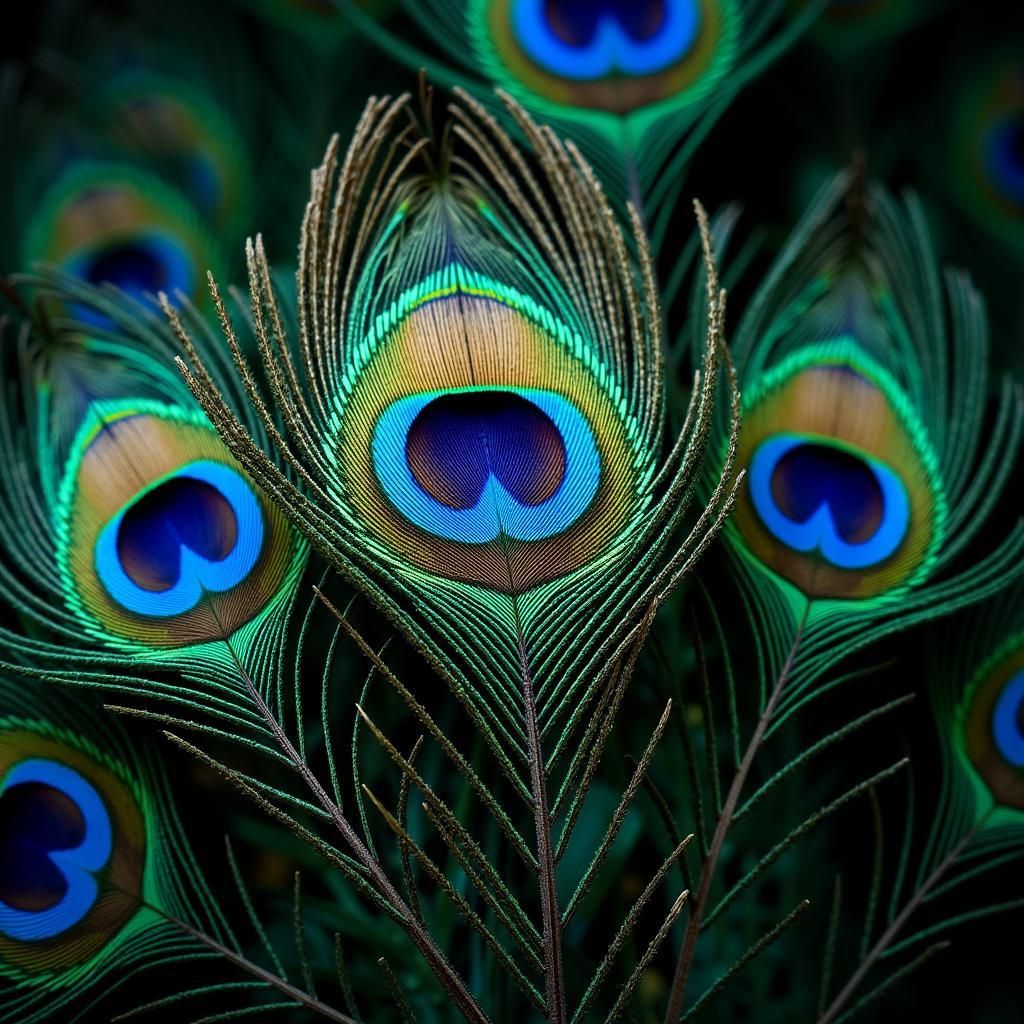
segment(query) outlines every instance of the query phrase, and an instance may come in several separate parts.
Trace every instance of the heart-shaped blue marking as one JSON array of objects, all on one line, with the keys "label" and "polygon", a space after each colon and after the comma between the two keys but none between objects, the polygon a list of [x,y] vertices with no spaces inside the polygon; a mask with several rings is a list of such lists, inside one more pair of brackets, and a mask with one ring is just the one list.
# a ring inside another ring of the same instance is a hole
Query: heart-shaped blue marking
[{"label": "heart-shaped blue marking", "polygon": [[438,397],[423,407],[411,424],[406,439],[406,460],[421,489],[455,510],[476,506],[491,474],[521,506],[537,506],[560,487],[565,471],[565,446],[554,422],[533,403],[512,392],[481,392],[459,392]]},{"label": "heart-shaped blue marking", "polygon": [[698,0],[597,0],[514,0],[511,11],[512,28],[520,44],[533,61],[554,74],[578,81],[593,81],[615,73],[637,76],[654,74],[679,61],[693,46],[699,32],[701,16]]},{"label": "heart-shaped blue marking", "polygon": [[247,577],[259,558],[264,536],[263,514],[252,488],[240,474],[224,464],[204,460],[191,463],[137,495],[105,525],[96,542],[95,561],[98,576],[111,597],[123,607],[138,614],[160,617],[183,614],[196,606],[205,592],[221,593],[235,587]]},{"label": "heart-shaped blue marking", "polygon": [[752,503],[765,526],[779,541],[799,552],[819,551],[825,560],[843,569],[859,569],[876,565],[894,553],[906,535],[910,519],[910,503],[901,478],[878,460],[831,443],[830,439],[780,433],[760,443],[751,460],[748,485]]},{"label": "heart-shaped blue marking", "polygon": [[[553,536],[570,526],[591,503],[600,481],[600,460],[592,431],[581,413],[571,402],[556,393],[537,389],[466,389],[461,391],[420,393],[395,401],[379,418],[372,444],[373,466],[384,493],[404,517],[435,536],[468,543],[486,543],[503,534],[515,540],[530,541]],[[448,404],[454,395],[490,396],[492,417],[479,406],[455,408]],[[439,501],[436,473],[461,463]],[[551,434],[559,437],[561,446],[555,453]],[[488,435],[500,450],[487,451]],[[454,447],[446,453],[440,448],[446,441]],[[557,468],[561,480],[553,481],[552,475]],[[435,401],[445,404],[428,410]],[[411,433],[415,450],[409,450]],[[464,430],[452,431],[461,422]]]},{"label": "heart-shaped blue marking", "polygon": [[[21,941],[37,941],[53,938],[82,920],[94,905],[99,892],[95,875],[107,864],[113,849],[113,837],[109,813],[95,789],[78,771],[50,759],[28,759],[13,766],[0,783],[0,800],[7,802],[8,829],[4,839],[2,854],[5,864],[5,877],[2,889],[8,900],[0,899],[0,934]],[[73,806],[75,815],[69,814],[69,805]]]}]

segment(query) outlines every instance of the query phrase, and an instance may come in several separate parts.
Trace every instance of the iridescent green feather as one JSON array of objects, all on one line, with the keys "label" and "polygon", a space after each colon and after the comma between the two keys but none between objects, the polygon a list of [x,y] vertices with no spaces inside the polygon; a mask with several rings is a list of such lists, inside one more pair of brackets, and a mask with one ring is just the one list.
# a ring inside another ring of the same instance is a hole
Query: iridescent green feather
[{"label": "iridescent green feather", "polygon": [[[732,502],[724,485],[688,520],[713,402],[718,355],[714,320],[686,425],[671,449],[666,447],[659,317],[645,242],[639,232],[627,241],[589,167],[513,104],[510,110],[537,153],[534,171],[484,109],[462,95],[451,108],[450,147],[432,151],[430,137],[415,137],[403,158],[393,144],[406,103],[372,100],[344,161],[333,143],[314,183],[303,231],[299,281],[300,348],[297,355],[277,324],[277,302],[260,243],[250,251],[250,281],[263,366],[286,425],[269,450],[291,468],[291,479],[239,427],[246,410],[223,402],[198,351],[189,351],[189,383],[232,451],[324,558],[371,596],[448,680],[510,776],[523,781],[532,743],[543,739],[552,762],[570,743],[591,702],[646,627],[649,616],[704,549]],[[267,403],[230,335],[251,407],[265,413]]]},{"label": "iridescent green feather", "polygon": [[[824,46],[840,60],[854,62],[875,51],[938,13],[942,6],[941,2],[926,3],[921,0],[831,0],[813,26],[809,36]],[[807,6],[805,0],[792,0],[790,5],[795,15]]]},{"label": "iridescent green feather", "polygon": [[245,230],[248,218],[252,215],[256,189],[253,154],[242,137],[238,123],[217,102],[216,92],[210,86],[135,68],[111,76],[99,85],[98,116],[104,132],[124,155],[161,172],[186,195],[212,226],[231,237]]},{"label": "iridescent green feather", "polygon": [[[206,304],[205,274],[208,269],[220,270],[225,264],[211,228],[183,193],[157,175],[137,168],[130,164],[107,161],[76,160],[31,204],[32,220],[24,229],[20,265],[27,268],[44,261],[89,284],[114,284],[139,300],[163,290],[172,294],[180,292],[199,306]],[[107,326],[87,304],[72,312],[91,325]]]},{"label": "iridescent green feather", "polygon": [[[851,198],[851,182],[844,175],[823,188],[751,299],[730,341],[744,397],[737,463],[749,471],[744,491],[726,531],[737,575],[765,615],[767,631],[778,639],[777,671],[781,668],[793,637],[799,635],[799,657],[792,667],[784,708],[800,700],[839,658],[896,628],[954,611],[992,593],[1019,569],[1024,534],[1019,523],[991,553],[958,570],[957,563],[976,540],[1008,480],[1021,439],[1024,413],[1019,387],[1003,381],[994,413],[988,410],[988,328],[983,301],[963,272],[937,268],[921,207],[912,196],[900,204],[877,186]],[[726,453],[725,427],[719,429],[720,451]]]},{"label": "iridescent green feather", "polygon": [[[659,210],[668,215],[678,194],[687,162],[710,127],[736,94],[794,42],[825,5],[817,0],[789,20],[780,20],[780,4],[768,0],[677,0],[671,3],[625,3],[618,5],[561,5],[530,0],[430,0],[403,5],[427,39],[435,40],[443,52],[438,56],[423,51],[364,14],[354,2],[343,3],[348,15],[379,46],[414,69],[424,68],[441,84],[467,88],[501,115],[492,90],[504,91],[531,113],[574,141],[608,185],[613,204],[628,196],[652,225]],[[668,225],[665,219],[654,228],[654,239],[660,240]]]},{"label": "iridescent green feather", "polygon": [[[177,343],[164,321],[148,308],[111,289],[104,292],[48,271],[27,281],[39,294],[112,324],[108,330],[65,320],[26,322],[18,345],[25,405],[6,407],[2,437],[4,470],[0,482],[0,539],[3,549],[0,588],[24,625],[2,632],[6,660],[44,678],[105,688],[137,698],[157,698],[186,708],[207,707],[227,735],[262,735],[262,720],[237,699],[251,685],[267,694],[276,688],[291,605],[305,561],[305,546],[230,457],[172,366]],[[207,330],[199,318],[191,314],[197,331]]]},{"label": "iridescent green feather", "polygon": [[[218,935],[220,916],[184,842],[167,782],[150,755],[129,742],[118,723],[82,698],[21,679],[2,678],[0,686],[0,809],[5,870],[0,898],[0,1020],[29,1024],[45,1020],[78,1020],[122,978],[169,957],[194,955],[197,947],[168,917],[187,920]],[[61,857],[51,860],[46,850],[58,850]]]},{"label": "iridescent green feather", "polygon": [[928,665],[929,687],[937,728],[950,764],[945,777],[950,816],[958,819],[961,827],[1016,833],[1019,842],[1024,844],[1024,735],[1021,730],[1021,710],[1024,705],[1024,590],[1019,583],[959,621],[954,641],[936,638]]}]

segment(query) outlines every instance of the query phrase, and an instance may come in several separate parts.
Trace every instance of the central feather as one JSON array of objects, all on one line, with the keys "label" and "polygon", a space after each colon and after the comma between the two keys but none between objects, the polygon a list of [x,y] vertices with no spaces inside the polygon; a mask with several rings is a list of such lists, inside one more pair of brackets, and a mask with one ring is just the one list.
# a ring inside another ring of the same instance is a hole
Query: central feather
[{"label": "central feather", "polygon": [[406,442],[406,458],[412,474],[425,492],[452,509],[469,509],[479,504],[490,478],[503,485],[512,497],[524,506],[537,506],[552,496],[560,487],[566,472],[566,448],[555,424],[540,408],[516,394],[498,391],[445,394],[428,403],[417,415],[409,429]]}]

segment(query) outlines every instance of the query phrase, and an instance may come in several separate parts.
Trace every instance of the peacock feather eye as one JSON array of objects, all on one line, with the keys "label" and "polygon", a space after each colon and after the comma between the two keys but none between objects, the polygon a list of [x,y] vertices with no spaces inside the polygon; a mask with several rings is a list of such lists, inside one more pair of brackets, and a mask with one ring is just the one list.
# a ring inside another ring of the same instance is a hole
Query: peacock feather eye
[{"label": "peacock feather eye", "polygon": [[954,122],[954,130],[951,139],[951,167],[955,169],[957,189],[968,208],[994,231],[1019,242],[1022,237],[1022,221],[1024,217],[1024,64],[1015,56],[995,62],[964,91]]},{"label": "peacock feather eye", "polygon": [[9,727],[0,732],[0,964],[28,974],[61,972],[90,960],[122,932],[137,913],[143,896],[147,846],[147,823],[138,792],[128,781],[123,767],[53,734]]},{"label": "peacock feather eye", "polygon": [[[144,302],[161,290],[173,297],[178,290],[201,305],[205,292],[202,282],[205,270],[221,264],[214,242],[202,225],[196,211],[181,194],[158,179],[123,165],[86,165],[73,167],[44,197],[25,246],[25,262],[45,261],[56,265],[78,279],[93,285],[113,284],[132,298]],[[110,327],[107,317],[87,305],[74,305],[70,311],[86,325]]]},{"label": "peacock feather eye", "polygon": [[521,92],[566,114],[571,108],[620,116],[670,100],[674,107],[686,106],[708,94],[734,64],[741,13],[732,0],[601,0],[592,4],[575,0],[500,0],[491,4],[478,0],[469,7],[470,26],[481,63],[492,68],[491,78],[516,84]]},{"label": "peacock feather eye", "polygon": [[120,642],[134,642],[157,648],[177,648],[225,638],[261,613],[279,591],[290,572],[296,554],[292,535],[279,511],[257,492],[199,412],[148,401],[135,403],[97,402],[79,431],[61,489],[57,518],[60,566],[68,602],[94,632]]},{"label": "peacock feather eye", "polygon": [[429,573],[503,591],[522,592],[590,562],[602,545],[622,527],[638,472],[630,425],[617,406],[613,379],[599,363],[586,364],[583,346],[555,316],[519,292],[455,263],[406,292],[376,322],[388,326],[371,334],[346,372],[347,392],[333,451],[357,514],[376,537]]},{"label": "peacock feather eye", "polygon": [[885,594],[908,584],[926,569],[942,537],[946,509],[934,456],[924,431],[899,387],[880,367],[853,351],[851,343],[838,342],[804,349],[785,360],[746,391],[737,461],[748,469],[747,486],[738,503],[734,523],[748,550],[762,563],[797,587],[809,599],[865,599]]},{"label": "peacock feather eye", "polygon": [[208,95],[182,81],[142,72],[131,72],[119,76],[108,86],[106,92],[119,142],[129,152],[167,166],[168,171],[176,174],[189,198],[198,209],[216,224],[230,224],[244,213],[252,191],[251,171],[243,143],[235,127]]},{"label": "peacock feather eye", "polygon": [[994,802],[999,806],[1024,810],[1024,639],[1018,636],[1003,648],[967,688],[965,701],[961,711],[965,752],[979,779]]}]

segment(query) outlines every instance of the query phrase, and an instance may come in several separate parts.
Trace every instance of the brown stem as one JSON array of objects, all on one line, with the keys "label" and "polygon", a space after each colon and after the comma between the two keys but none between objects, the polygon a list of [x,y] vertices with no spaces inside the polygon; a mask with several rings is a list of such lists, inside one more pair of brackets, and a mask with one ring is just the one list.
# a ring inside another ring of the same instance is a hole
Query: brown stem
[{"label": "brown stem", "polygon": [[831,1004],[819,1018],[818,1024],[830,1024],[844,1007],[865,977],[930,892],[955,862],[976,833],[980,822],[963,836],[918,888],[864,958]]},{"label": "brown stem", "polygon": [[517,601],[513,596],[522,677],[525,719],[528,745],[537,847],[538,872],[545,955],[546,1009],[549,1024],[565,1024],[566,1017],[561,942],[561,920],[555,874],[555,863],[546,786],[546,773],[536,712],[536,703],[531,672],[529,668]]},{"label": "brown stem", "polygon": [[[198,929],[160,907],[109,881],[108,886],[174,926],[224,959],[285,995],[297,1003],[339,1024],[357,1024],[353,1019],[322,1002],[310,993],[300,989],[225,945],[202,930]],[[139,1011],[132,1011],[114,1020],[127,1019]]]},{"label": "brown stem", "polygon": [[686,986],[690,973],[711,886],[725,839],[731,826],[741,793],[754,759],[762,744],[765,734],[780,700],[794,663],[806,620],[806,613],[797,628],[789,653],[761,715],[731,785],[717,822],[708,853],[703,865],[696,898],[692,903],[690,916],[676,967],[664,1020],[666,1024],[677,1024],[682,1014]]},{"label": "brown stem", "polygon": [[269,727],[279,747],[292,762],[294,767],[322,807],[330,817],[383,896],[396,910],[403,920],[404,929],[446,991],[456,1007],[471,1024],[490,1024],[486,1015],[470,994],[463,981],[404,902],[396,889],[359,836],[304,761],[273,714],[232,648],[232,654],[249,694]]},{"label": "brown stem", "polygon": [[206,933],[193,927],[184,921],[142,900],[142,905],[153,911],[179,929],[229,962],[280,992],[298,1004],[338,1024],[357,1024],[352,1018],[323,1003],[317,998],[293,985],[226,946]]}]

